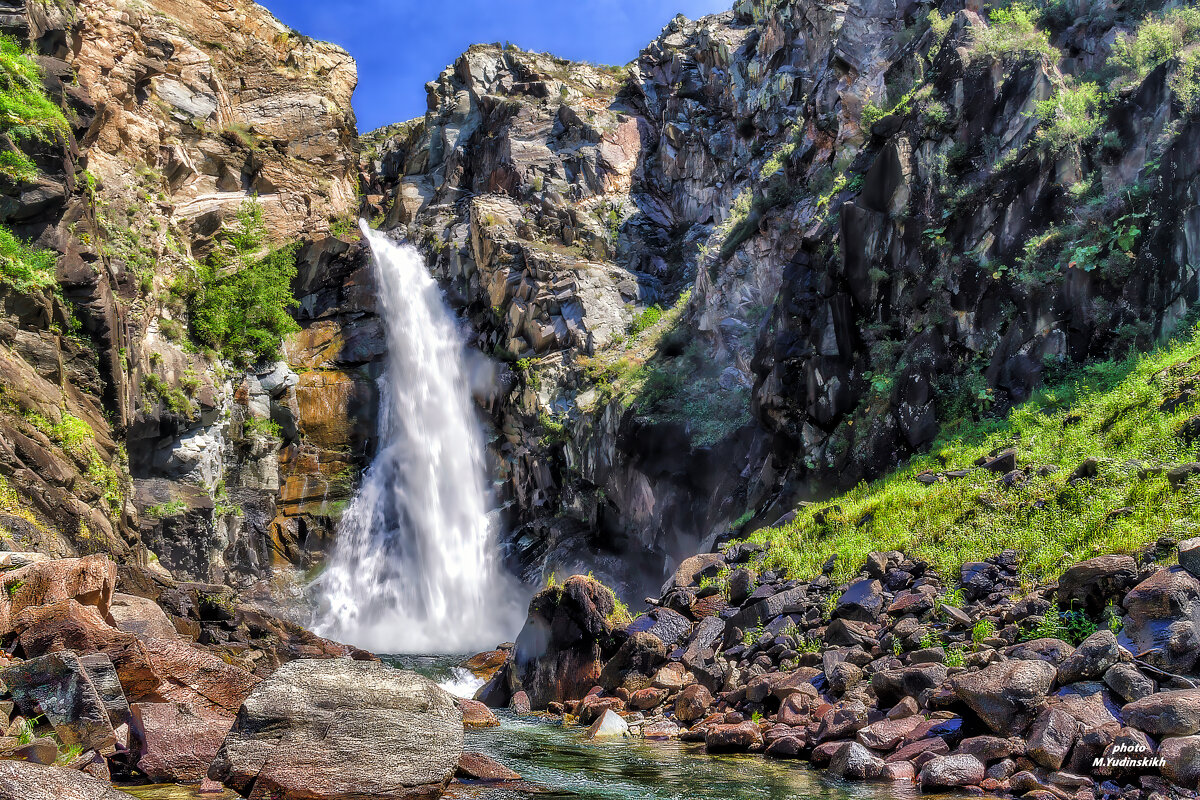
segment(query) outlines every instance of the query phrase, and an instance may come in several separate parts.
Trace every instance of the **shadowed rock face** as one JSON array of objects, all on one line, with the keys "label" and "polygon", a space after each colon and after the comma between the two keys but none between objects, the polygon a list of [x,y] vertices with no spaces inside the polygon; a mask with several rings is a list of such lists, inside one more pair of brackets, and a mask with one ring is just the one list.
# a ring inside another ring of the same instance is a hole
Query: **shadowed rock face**
[{"label": "shadowed rock face", "polygon": [[209,774],[245,796],[270,796],[274,793],[315,798],[376,797],[386,799],[439,796],[458,766],[463,744],[463,717],[450,695],[425,678],[380,664],[340,660],[332,661],[296,661],[282,667],[248,696]]}]

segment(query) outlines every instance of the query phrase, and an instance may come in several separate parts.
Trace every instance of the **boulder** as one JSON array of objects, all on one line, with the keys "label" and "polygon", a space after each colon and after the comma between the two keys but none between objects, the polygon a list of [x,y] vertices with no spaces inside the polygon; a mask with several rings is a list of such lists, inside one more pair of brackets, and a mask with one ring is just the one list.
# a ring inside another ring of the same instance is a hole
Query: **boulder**
[{"label": "boulder", "polygon": [[19,761],[0,761],[0,797],[4,800],[131,800],[131,795],[117,790],[108,783],[78,770],[41,765]]},{"label": "boulder", "polygon": [[611,709],[606,709],[591,725],[585,734],[585,738],[590,739],[621,737],[629,735],[629,726],[621,716]]},{"label": "boulder", "polygon": [[271,676],[257,685],[246,699],[208,774],[244,796],[294,795],[315,800],[364,796],[389,800],[424,795],[437,796],[454,774],[461,756],[464,736],[461,711],[450,695],[428,679],[375,662],[340,660],[297,660],[284,665]]},{"label": "boulder", "polygon": [[976,713],[991,730],[1002,736],[1021,732],[1032,720],[1045,701],[1057,675],[1057,670],[1052,664],[1038,660],[1027,661],[1016,660],[995,664],[977,672],[960,675],[950,679],[956,696]]},{"label": "boulder", "polygon": [[1122,716],[1127,724],[1155,737],[1188,737],[1200,733],[1200,689],[1188,689],[1158,693],[1128,704],[1122,710]]},{"label": "boulder", "polygon": [[1141,672],[1133,663],[1119,663],[1107,670],[1103,677],[1104,683],[1112,689],[1114,693],[1126,702],[1130,702],[1147,697],[1155,692],[1156,688],[1154,681]]},{"label": "boulder", "polygon": [[837,749],[833,754],[827,770],[834,776],[850,780],[873,780],[879,778],[883,772],[885,766],[883,760],[858,742],[847,742]]},{"label": "boulder", "polygon": [[581,698],[599,681],[602,663],[607,655],[605,648],[612,639],[613,628],[609,620],[615,609],[615,598],[611,591],[595,580],[582,576],[572,576],[561,585],[543,589],[531,599],[527,621],[517,639],[509,672],[512,692],[525,691],[534,710],[543,710],[549,703]]},{"label": "boulder", "polygon": [[1102,611],[1111,599],[1118,601],[1137,582],[1138,570],[1136,561],[1128,555],[1105,555],[1073,565],[1060,577],[1057,594],[1060,604],[1065,608],[1079,608],[1095,615]]},{"label": "boulder", "polygon": [[13,631],[13,621],[25,609],[58,603],[67,600],[74,600],[82,605],[95,607],[102,619],[108,617],[117,575],[116,564],[105,555],[93,555],[82,558],[53,560],[35,563],[3,574],[3,589],[0,593],[0,636]]},{"label": "boulder", "polygon": [[1080,724],[1074,717],[1058,709],[1050,709],[1040,714],[1030,729],[1027,752],[1029,758],[1046,769],[1057,770],[1061,768],[1080,734]]},{"label": "boulder", "polygon": [[667,649],[662,639],[650,632],[640,631],[631,634],[605,665],[597,683],[607,691],[613,691],[622,686],[634,691],[650,684],[659,667],[667,661]]},{"label": "boulder", "polygon": [[1179,786],[1192,791],[1200,790],[1200,736],[1165,738],[1159,745],[1158,755],[1164,761],[1161,771],[1164,776]]},{"label": "boulder", "polygon": [[1074,648],[1068,643],[1058,639],[1050,638],[1043,638],[1020,643],[1003,649],[1003,654],[1010,659],[1023,660],[1038,660],[1047,662],[1057,667],[1074,653]]},{"label": "boulder", "polygon": [[904,697],[918,697],[923,691],[941,686],[947,676],[947,669],[943,664],[931,663],[878,672],[872,676],[871,684],[883,705],[891,705]]},{"label": "boulder", "polygon": [[461,662],[460,666],[468,671],[477,678],[488,680],[507,663],[511,650],[506,649],[498,649],[479,653]]},{"label": "boulder", "polygon": [[478,701],[463,699],[460,703],[465,728],[474,729],[496,727],[500,726],[500,721],[486,705]]},{"label": "boulder", "polygon": [[920,769],[919,780],[922,789],[949,788],[978,785],[985,779],[985,766],[973,755],[963,754],[933,757]]},{"label": "boulder", "polygon": [[838,598],[833,614],[837,618],[854,621],[872,623],[878,620],[885,606],[885,600],[882,593],[882,586],[878,580],[864,579],[851,584]]},{"label": "boulder", "polygon": [[1124,604],[1127,613],[1123,632],[1133,643],[1138,657],[1162,669],[1172,672],[1191,673],[1200,661],[1200,580],[1179,566],[1166,569],[1161,569],[1132,589],[1125,597]]},{"label": "boulder", "polygon": [[513,781],[522,779],[520,774],[508,768],[491,758],[482,754],[473,752],[463,752],[456,769],[456,777],[463,780],[486,782]]},{"label": "boulder", "polygon": [[1081,681],[1092,681],[1101,679],[1108,670],[1122,660],[1122,652],[1115,635],[1110,630],[1100,630],[1089,637],[1068,657],[1059,665],[1057,681],[1061,686]]},{"label": "boulder", "polygon": [[116,736],[104,701],[75,653],[64,651],[28,660],[4,669],[0,676],[24,715],[31,718],[44,714],[63,743],[107,754],[115,752]]},{"label": "boulder", "polygon": [[643,737],[648,740],[668,740],[678,738],[681,730],[678,725],[668,720],[662,720],[662,721],[650,723],[644,726],[642,733]]},{"label": "boulder", "polygon": [[708,726],[705,735],[706,752],[713,753],[744,752],[763,746],[763,738],[758,725],[751,721],[747,721],[739,724],[721,724]]},{"label": "boulder", "polygon": [[110,616],[115,627],[119,630],[136,636],[141,639],[172,639],[178,635],[176,628],[158,604],[146,598],[114,592],[110,606]]},{"label": "boulder", "polygon": [[675,717],[682,722],[688,723],[701,719],[706,715],[713,702],[713,697],[706,687],[694,684],[685,688],[676,699],[675,706]]},{"label": "boulder", "polygon": [[527,694],[523,692],[517,692],[512,697],[509,704],[509,709],[515,713],[521,715],[526,715],[531,713],[531,706]]},{"label": "boulder", "polygon": [[917,715],[903,718],[876,722],[858,731],[856,735],[857,741],[869,748],[880,751],[891,751],[901,744],[905,737],[925,720]]},{"label": "boulder", "polygon": [[646,688],[633,693],[628,702],[628,708],[635,711],[647,711],[652,709],[661,704],[667,697],[667,690],[652,688]]},{"label": "boulder", "polygon": [[138,756],[137,767],[155,783],[173,783],[196,784],[204,779],[232,725],[232,718],[225,720],[199,716],[186,706],[178,703],[135,703],[131,708],[134,723],[132,727]]},{"label": "boulder", "polygon": [[662,667],[654,674],[651,685],[655,688],[671,691],[677,691],[683,688],[688,682],[689,677],[685,665],[674,661]]},{"label": "boulder", "polygon": [[959,744],[955,754],[962,754],[973,755],[986,765],[996,761],[1026,754],[1026,742],[1018,737],[1006,738],[991,736],[978,736],[965,739]]},{"label": "boulder", "polygon": [[1195,537],[1181,542],[1178,546],[1178,563],[1180,567],[1196,578],[1200,580],[1200,537]]},{"label": "boulder", "polygon": [[231,716],[236,713],[260,679],[243,669],[227,663],[210,652],[200,649],[181,639],[158,639],[145,641],[145,648],[155,674],[162,678],[156,692],[163,700],[186,704],[198,713],[220,717]]}]

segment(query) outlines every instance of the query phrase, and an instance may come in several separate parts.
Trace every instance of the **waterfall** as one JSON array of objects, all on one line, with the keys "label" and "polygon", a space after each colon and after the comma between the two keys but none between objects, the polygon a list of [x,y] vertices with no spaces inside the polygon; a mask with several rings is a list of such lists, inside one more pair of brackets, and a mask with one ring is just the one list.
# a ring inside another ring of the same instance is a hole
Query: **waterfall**
[{"label": "waterfall", "polygon": [[464,345],[438,287],[414,247],[398,244],[360,224],[373,253],[379,291],[379,312],[387,331],[388,363],[380,382],[379,452],[363,477],[361,488],[339,523],[335,545],[324,574],[317,580],[321,602],[316,628],[322,634],[380,653],[454,653],[488,648],[514,635],[522,620],[515,582],[497,564],[494,522],[490,521],[483,441],[463,363]]}]

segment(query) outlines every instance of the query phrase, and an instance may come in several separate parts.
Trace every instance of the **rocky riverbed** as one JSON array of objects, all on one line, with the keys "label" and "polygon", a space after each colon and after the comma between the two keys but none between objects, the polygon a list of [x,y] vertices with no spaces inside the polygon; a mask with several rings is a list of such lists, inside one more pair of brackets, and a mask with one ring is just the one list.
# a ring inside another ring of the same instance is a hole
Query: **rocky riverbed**
[{"label": "rocky riverbed", "polygon": [[702,743],[709,754],[758,753],[772,759],[801,759],[849,781],[887,781],[923,789],[1024,796],[1043,800],[1194,797],[1200,781],[1200,648],[1200,539],[1179,543],[1163,540],[1140,556],[1102,556],[1075,565],[1055,583],[1022,587],[1011,550],[963,567],[961,576],[938,576],[926,565],[897,553],[873,553],[854,582],[836,586],[826,575],[805,583],[754,570],[759,548],[743,545],[686,560],[647,612],[622,623],[611,592],[589,577],[576,576],[535,596],[526,627],[500,667],[476,698],[521,713],[547,713],[584,727],[594,739],[615,736]]}]

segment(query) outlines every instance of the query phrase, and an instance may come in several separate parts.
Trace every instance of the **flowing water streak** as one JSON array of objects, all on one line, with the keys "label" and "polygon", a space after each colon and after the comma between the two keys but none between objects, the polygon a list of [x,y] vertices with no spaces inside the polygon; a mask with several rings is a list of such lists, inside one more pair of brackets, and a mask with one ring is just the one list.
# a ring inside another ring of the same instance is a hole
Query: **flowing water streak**
[{"label": "flowing water streak", "polygon": [[438,287],[415,248],[395,244],[362,224],[363,233],[372,248],[379,289],[379,312],[387,329],[388,365],[380,384],[379,451],[363,478],[361,488],[339,524],[334,552],[320,581],[322,603],[317,628],[321,633],[380,653],[462,652],[491,646],[514,635],[521,619],[513,583],[499,569],[485,474],[484,445],[463,363],[463,344]]}]

